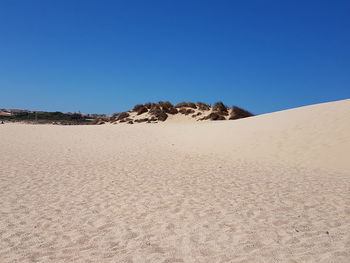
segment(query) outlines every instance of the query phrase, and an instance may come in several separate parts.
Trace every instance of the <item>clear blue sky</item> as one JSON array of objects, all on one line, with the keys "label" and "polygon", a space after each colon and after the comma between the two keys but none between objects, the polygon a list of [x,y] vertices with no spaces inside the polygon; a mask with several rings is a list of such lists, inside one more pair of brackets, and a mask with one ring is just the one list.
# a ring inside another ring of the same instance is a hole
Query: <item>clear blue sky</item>
[{"label": "clear blue sky", "polygon": [[230,106],[238,105],[258,114],[311,104],[341,99],[350,98],[350,1],[324,0],[313,1],[249,0],[214,1],[166,0],[121,1],[57,0],[0,0],[0,108],[21,108],[54,111],[72,111],[110,113],[127,110],[136,104],[151,101],[168,100],[174,103],[182,101],[203,101],[209,103],[221,100]]}]

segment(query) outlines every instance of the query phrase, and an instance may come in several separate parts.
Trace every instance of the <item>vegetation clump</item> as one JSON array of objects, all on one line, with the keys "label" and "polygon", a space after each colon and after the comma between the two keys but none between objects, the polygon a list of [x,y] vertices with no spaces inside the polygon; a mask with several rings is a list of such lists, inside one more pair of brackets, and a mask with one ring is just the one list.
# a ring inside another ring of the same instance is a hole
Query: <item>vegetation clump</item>
[{"label": "vegetation clump", "polygon": [[218,103],[215,103],[212,110],[214,111],[212,112],[215,112],[220,115],[226,115],[224,116],[228,115],[228,109],[226,105],[221,102],[216,102]]},{"label": "vegetation clump", "polygon": [[134,106],[133,111],[137,112],[137,115],[141,115],[141,114],[146,112],[148,111],[147,107],[141,104],[138,104]]},{"label": "vegetation clump", "polygon": [[113,114],[110,118],[109,121],[113,122],[116,121],[117,117],[118,117],[118,113]]},{"label": "vegetation clump", "polygon": [[116,119],[114,120],[119,121],[120,121],[130,116],[131,115],[127,112],[122,112],[117,114],[116,115]]},{"label": "vegetation clump", "polygon": [[149,111],[150,114],[155,115],[153,114],[159,111],[162,111],[160,105],[156,104],[152,105],[152,106]]},{"label": "vegetation clump", "polygon": [[165,102],[161,101],[157,104],[159,104],[164,112],[170,114],[177,114],[178,112],[178,111],[173,105],[173,104],[167,101]]},{"label": "vegetation clump", "polygon": [[191,102],[183,102],[179,103],[174,107],[179,108],[186,107],[195,109],[197,108],[196,104],[195,104]]},{"label": "vegetation clump", "polygon": [[163,108],[170,108],[174,107],[173,104],[168,101],[163,102],[165,101],[159,101],[158,104]]},{"label": "vegetation clump", "polygon": [[184,108],[180,108],[179,111],[181,114],[187,115],[191,114],[195,112],[192,108],[188,109]]},{"label": "vegetation clump", "polygon": [[236,106],[233,106],[231,110],[231,114],[230,115],[229,120],[233,120],[243,118],[254,116],[254,114],[253,114],[248,111],[243,109]]},{"label": "vegetation clump", "polygon": [[[143,104],[139,104],[135,105],[132,111],[137,113],[137,115],[146,116],[142,118],[135,118],[130,116],[135,116],[135,113],[123,112],[115,114],[111,117],[111,121],[114,121],[130,123],[141,123],[145,122],[150,123],[155,123],[159,121],[164,121],[168,119],[169,114],[175,114],[180,113],[185,115],[189,115],[193,118],[200,120],[224,120],[228,119],[232,120],[242,118],[253,116],[253,114],[247,111],[236,106],[234,106],[230,109],[222,102],[217,102],[211,107],[212,105],[201,102],[194,103],[190,102],[183,102],[179,103],[174,106],[171,102],[167,101],[159,101],[158,103],[154,103],[150,102]],[[146,115],[141,115],[144,113],[149,113]],[[94,121],[94,123],[98,123],[98,121]]]},{"label": "vegetation clump", "polygon": [[127,117],[126,118],[120,119],[119,122],[122,123],[132,121],[132,119]]},{"label": "vegetation clump", "polygon": [[155,117],[160,121],[165,121],[168,117],[168,116],[165,112],[161,111],[156,113],[155,112]]},{"label": "vegetation clump", "polygon": [[144,105],[142,104],[136,104],[133,109],[133,111],[137,112],[139,109],[144,107]]},{"label": "vegetation clump", "polygon": [[151,114],[156,118],[158,119],[156,120],[164,121],[166,120],[168,116],[162,109],[159,104],[156,104],[152,106],[149,112]]},{"label": "vegetation clump", "polygon": [[197,112],[197,113],[192,115],[192,118],[198,117],[198,116],[202,115],[202,112]]},{"label": "vegetation clump", "polygon": [[149,120],[149,118],[144,118],[140,119],[136,119],[135,122],[140,123],[144,122],[148,122]]},{"label": "vegetation clump", "polygon": [[174,107],[169,109],[168,108],[168,113],[174,115],[178,113],[178,110]]},{"label": "vegetation clump", "polygon": [[222,115],[217,113],[217,112],[213,112],[208,115],[200,119],[201,120],[223,120],[227,119]]},{"label": "vegetation clump", "polygon": [[154,107],[155,103],[147,102],[149,103],[145,103],[144,105],[147,109],[151,109],[153,105]]},{"label": "vegetation clump", "polygon": [[197,106],[199,110],[206,111],[210,110],[210,105],[200,102],[197,102],[196,105]]}]

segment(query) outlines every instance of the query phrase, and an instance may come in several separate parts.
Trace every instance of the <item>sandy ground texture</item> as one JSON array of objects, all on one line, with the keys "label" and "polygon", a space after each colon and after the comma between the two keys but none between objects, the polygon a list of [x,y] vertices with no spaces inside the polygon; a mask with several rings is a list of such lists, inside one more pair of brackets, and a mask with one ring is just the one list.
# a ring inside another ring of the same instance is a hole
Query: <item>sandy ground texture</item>
[{"label": "sandy ground texture", "polygon": [[350,262],[350,100],[345,100],[299,108],[235,121],[201,122],[190,123],[177,120],[163,124],[72,126],[7,124],[0,126],[0,262],[203,262]]}]

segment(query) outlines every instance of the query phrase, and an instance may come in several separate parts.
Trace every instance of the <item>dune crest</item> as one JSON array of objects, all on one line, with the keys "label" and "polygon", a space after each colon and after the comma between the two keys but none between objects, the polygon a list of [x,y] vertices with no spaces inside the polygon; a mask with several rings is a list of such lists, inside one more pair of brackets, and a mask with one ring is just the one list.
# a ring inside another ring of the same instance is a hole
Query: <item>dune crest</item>
[{"label": "dune crest", "polygon": [[225,155],[231,158],[238,158],[294,165],[318,168],[335,169],[350,171],[350,164],[348,156],[350,152],[350,100],[339,101],[319,104],[266,114],[239,120],[233,122],[203,123],[199,126],[181,126],[181,129],[168,130],[170,136],[177,140],[180,147],[186,147],[186,151],[194,151],[215,154],[220,156]]},{"label": "dune crest", "polygon": [[167,121],[192,121],[215,120],[232,120],[254,116],[253,114],[236,106],[230,108],[221,102],[216,102],[213,106],[200,102],[195,103],[189,102],[185,102],[179,103],[175,106],[169,102],[159,101],[161,102],[155,103],[137,104],[131,111],[124,112],[113,114],[110,119],[110,122],[114,124],[121,123],[133,124],[136,123],[155,123]]}]

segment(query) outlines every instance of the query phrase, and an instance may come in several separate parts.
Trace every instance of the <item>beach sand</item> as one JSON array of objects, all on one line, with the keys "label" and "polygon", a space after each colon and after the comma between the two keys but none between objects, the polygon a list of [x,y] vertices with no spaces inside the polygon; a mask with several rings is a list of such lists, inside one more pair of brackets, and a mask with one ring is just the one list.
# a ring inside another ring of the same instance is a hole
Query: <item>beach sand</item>
[{"label": "beach sand", "polygon": [[350,262],[350,99],[294,109],[233,121],[201,122],[183,122],[178,118],[165,123],[127,125],[73,126],[11,124],[0,125],[0,262],[227,262]]}]

